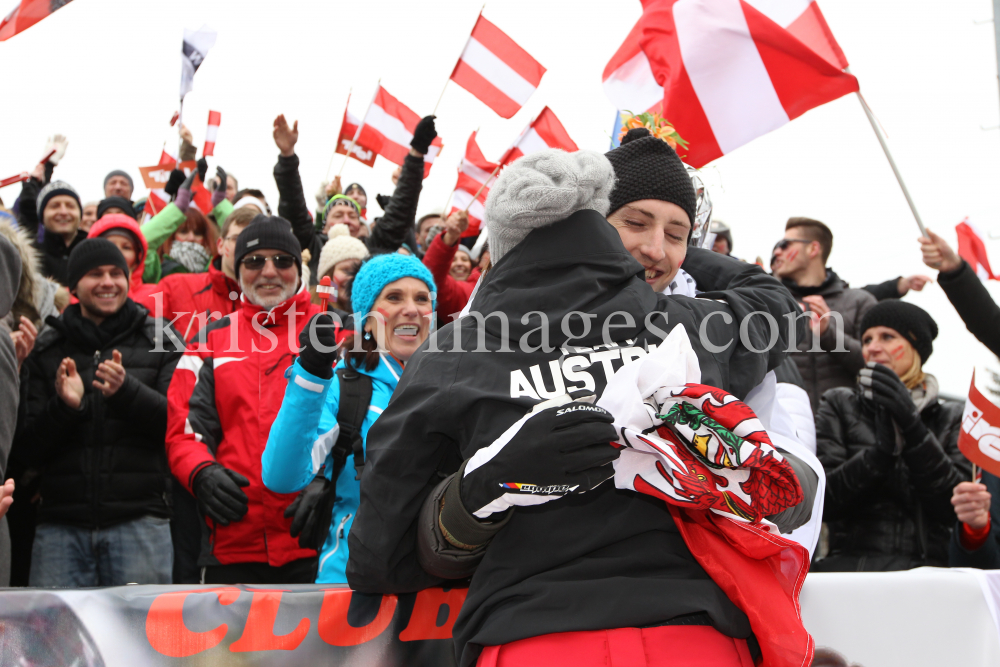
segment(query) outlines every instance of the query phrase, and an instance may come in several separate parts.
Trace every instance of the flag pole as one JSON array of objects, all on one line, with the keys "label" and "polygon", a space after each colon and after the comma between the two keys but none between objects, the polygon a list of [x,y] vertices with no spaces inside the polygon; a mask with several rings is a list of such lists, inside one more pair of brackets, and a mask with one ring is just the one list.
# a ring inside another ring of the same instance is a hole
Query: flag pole
[{"label": "flag pole", "polygon": [[[437,101],[431,115],[436,116],[437,112],[449,83],[456,67],[461,60],[461,53],[456,63],[456,64],[444,85]],[[485,8],[485,1],[478,15],[476,23],[477,23]],[[470,35],[462,52],[463,53],[468,44],[471,39],[471,30]],[[474,23],[473,30],[475,27]]]},{"label": "flag pole", "polygon": [[381,78],[377,81],[376,91],[364,116],[359,124],[340,169],[336,177],[340,177],[354,148],[355,147],[368,115],[380,88],[380,84]]},{"label": "flag pole", "polygon": [[977,467],[975,463],[972,463],[972,480],[970,480],[974,483],[976,482],[977,474]]},{"label": "flag pole", "polygon": [[497,166],[486,181],[481,185],[479,189],[475,194],[469,204],[463,211],[467,213],[473,202],[477,201],[478,197],[486,187],[492,180],[496,175],[502,166],[502,162],[497,165]]},{"label": "flag pole", "polygon": [[[339,143],[339,132],[338,137],[335,143],[335,147],[330,160],[328,164],[328,168],[326,174],[326,180],[329,181],[329,173],[332,168],[332,164],[337,153],[336,154],[337,143]],[[349,104],[353,88],[354,87],[350,87],[347,102],[347,107]],[[345,118],[346,116],[346,108],[345,110]]]},{"label": "flag pole", "polygon": [[856,94],[887,159],[912,213],[920,231],[922,236],[927,237],[927,233],[919,213],[891,153],[886,141],[870,108],[859,91]]}]

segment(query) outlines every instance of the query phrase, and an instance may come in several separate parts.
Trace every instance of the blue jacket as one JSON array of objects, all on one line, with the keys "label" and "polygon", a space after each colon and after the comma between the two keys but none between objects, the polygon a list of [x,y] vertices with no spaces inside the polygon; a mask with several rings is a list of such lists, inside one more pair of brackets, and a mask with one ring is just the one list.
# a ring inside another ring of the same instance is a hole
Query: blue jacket
[{"label": "blue jacket", "polygon": [[956,522],[951,539],[949,558],[949,567],[969,567],[983,569],[1000,569],[1000,478],[983,471],[982,476],[982,482],[992,495],[990,513],[991,527],[989,535],[986,541],[978,550],[968,551],[961,544],[959,538],[961,524]]},{"label": "blue jacket", "polygon": [[[285,373],[289,380],[280,410],[272,426],[262,458],[262,478],[266,487],[278,493],[295,493],[308,485],[321,470],[329,480],[332,474],[332,448],[339,434],[337,419],[339,403],[339,381],[335,372],[331,379],[325,380],[306,372],[297,361]],[[347,537],[359,504],[360,488],[350,455],[336,482],[336,496],[330,531],[321,551],[316,583],[346,583],[345,569],[348,559]],[[379,365],[370,373],[362,367],[357,371],[373,378],[372,397],[368,412],[362,423],[362,439],[366,442],[369,429],[387,405],[402,373],[399,362],[382,353]],[[334,370],[345,367],[342,359]]]}]

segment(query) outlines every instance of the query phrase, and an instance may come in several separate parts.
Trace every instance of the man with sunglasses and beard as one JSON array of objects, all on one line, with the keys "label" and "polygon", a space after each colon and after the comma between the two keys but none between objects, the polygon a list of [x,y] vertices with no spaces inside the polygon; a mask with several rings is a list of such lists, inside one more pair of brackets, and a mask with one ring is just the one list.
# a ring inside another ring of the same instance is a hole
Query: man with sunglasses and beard
[{"label": "man with sunglasses and beard", "polygon": [[787,220],[785,236],[775,245],[771,259],[771,271],[789,290],[809,317],[810,326],[806,336],[797,342],[797,351],[790,355],[801,373],[814,414],[818,407],[820,398],[826,391],[835,387],[854,387],[858,370],[864,366],[858,326],[864,316],[877,302],[874,296],[862,289],[851,289],[827,264],[833,245],[833,233],[823,222],[803,217],[794,217]]},{"label": "man with sunglasses and beard", "polygon": [[316,551],[302,548],[290,534],[291,518],[283,515],[297,494],[279,494],[266,489],[261,478],[261,458],[273,422],[281,406],[286,383],[281,380],[299,352],[299,334],[320,307],[311,303],[307,285],[303,285],[301,248],[286,219],[259,215],[238,235],[234,253],[234,266],[242,294],[243,308],[205,327],[190,341],[169,388],[167,453],[173,475],[195,496],[205,517],[201,552],[202,583],[312,583],[316,575]]}]

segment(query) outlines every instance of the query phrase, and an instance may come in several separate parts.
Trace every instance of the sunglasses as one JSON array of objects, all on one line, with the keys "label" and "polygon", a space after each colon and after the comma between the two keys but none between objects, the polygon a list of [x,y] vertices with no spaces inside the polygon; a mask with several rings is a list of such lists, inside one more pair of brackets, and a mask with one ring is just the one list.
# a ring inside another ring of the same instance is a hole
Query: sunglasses
[{"label": "sunglasses", "polygon": [[778,241],[774,246],[773,251],[781,250],[783,251],[787,249],[792,243],[805,243],[807,244],[812,242],[811,240],[801,239],[789,239],[785,238]]},{"label": "sunglasses", "polygon": [[267,261],[271,261],[276,270],[286,270],[292,268],[295,264],[295,260],[293,256],[285,254],[270,256],[252,255],[244,258],[242,262],[243,267],[252,271],[258,271],[263,269]]}]

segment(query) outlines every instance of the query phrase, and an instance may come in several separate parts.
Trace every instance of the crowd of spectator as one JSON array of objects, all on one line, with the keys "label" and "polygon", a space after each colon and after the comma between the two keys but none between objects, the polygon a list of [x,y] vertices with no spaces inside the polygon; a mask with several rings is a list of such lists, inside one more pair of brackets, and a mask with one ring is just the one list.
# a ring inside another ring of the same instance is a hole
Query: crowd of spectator
[{"label": "crowd of spectator", "polygon": [[[10,209],[0,208],[0,474],[0,586],[73,587],[179,583],[347,583],[371,592],[397,592],[490,571],[494,578],[471,599],[500,615],[494,595],[507,586],[530,598],[549,586],[557,598],[568,584],[539,576],[505,585],[503,559],[526,530],[550,531],[579,546],[551,556],[576,562],[576,576],[600,579],[603,563],[584,552],[639,538],[619,535],[622,517],[647,532],[661,520],[653,507],[607,485],[585,497],[602,504],[604,534],[575,534],[576,515],[547,525],[539,510],[504,506],[496,484],[515,483],[480,460],[473,476],[468,453],[483,448],[533,404],[581,389],[596,394],[627,360],[624,338],[606,348],[575,343],[565,328],[529,327],[530,314],[623,313],[634,317],[627,344],[637,348],[655,339],[651,311],[715,341],[746,335],[729,315],[761,311],[792,322],[765,353],[743,341],[730,348],[696,345],[703,381],[743,398],[770,382],[801,451],[781,448],[805,494],[796,512],[769,517],[785,534],[816,527],[805,539],[814,571],[889,571],[928,565],[1000,568],[1000,480],[986,472],[978,482],[957,446],[964,405],[940,394],[937,379],[923,370],[939,332],[935,320],[903,297],[932,280],[925,276],[898,277],[857,290],[829,266],[835,235],[823,221],[793,216],[773,249],[767,271],[733,258],[735,228],[718,221],[703,230],[692,227],[698,201],[674,151],[657,138],[637,135],[603,157],[590,153],[529,155],[505,169],[489,197],[483,239],[463,236],[470,221],[463,210],[416,216],[434,117],[421,119],[391,195],[375,197],[384,214],[373,218],[362,185],[323,184],[312,211],[299,174],[298,126],[275,119],[277,209],[220,167],[210,180],[204,157],[189,174],[175,169],[167,186],[170,203],[150,217],[127,172],[114,170],[104,179],[102,200],[83,203],[75,187],[53,176],[68,142],[54,136],[55,156],[32,172]],[[938,235],[919,239],[923,260],[974,337],[1000,356],[1000,311],[973,270]],[[474,347],[483,314],[509,314],[510,337],[563,349],[563,357],[441,355],[421,354],[429,345]],[[577,427],[589,451],[571,453],[579,470],[611,470],[613,429],[600,419]],[[195,182],[205,183],[211,194],[210,211],[194,204]],[[658,603],[664,622],[685,610],[676,600]],[[464,625],[471,642],[488,643],[487,629]],[[648,580],[635,578],[635,596],[652,596]],[[604,246],[600,261],[571,253]],[[427,525],[419,518],[429,496],[436,502]],[[715,616],[729,611],[696,607],[733,633]],[[674,548],[649,537],[649,550]],[[552,473],[552,484],[580,478]],[[188,137],[180,158],[195,157]],[[518,511],[537,520],[509,521]],[[627,569],[648,566],[636,555]],[[567,500],[579,514],[588,504]]]}]

